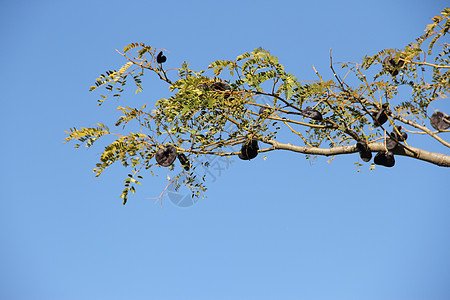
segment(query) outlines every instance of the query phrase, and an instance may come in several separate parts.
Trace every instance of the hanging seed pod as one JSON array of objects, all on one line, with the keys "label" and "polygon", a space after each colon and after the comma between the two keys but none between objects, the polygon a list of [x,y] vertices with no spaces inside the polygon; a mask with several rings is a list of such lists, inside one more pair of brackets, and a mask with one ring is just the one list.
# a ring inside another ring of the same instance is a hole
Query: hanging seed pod
[{"label": "hanging seed pod", "polygon": [[371,160],[372,156],[372,154],[366,142],[364,141],[358,141],[356,145],[360,155],[360,158],[365,162],[367,162]]},{"label": "hanging seed pod", "polygon": [[405,132],[401,132],[402,140],[403,141],[404,141],[408,138],[408,134]]},{"label": "hanging seed pod", "polygon": [[392,131],[390,135],[398,141],[392,140],[394,139],[388,138],[386,141],[386,148],[389,150],[393,150],[399,146],[400,144],[397,142],[401,142],[406,140],[408,136],[406,132],[402,132],[403,127],[401,126],[396,126],[397,130]]},{"label": "hanging seed pod", "polygon": [[245,160],[250,160],[254,158],[258,155],[259,145],[258,147],[258,142],[256,139],[252,139],[252,140],[246,142],[242,144],[241,150],[238,156],[240,159]]},{"label": "hanging seed pod", "polygon": [[396,62],[395,58],[388,56],[383,61],[383,65],[384,69],[388,71],[391,75],[391,76],[395,76],[398,75],[399,71],[403,66],[404,65],[404,61],[400,60],[400,59]]},{"label": "hanging seed pod", "polygon": [[309,106],[305,108],[307,109],[302,110],[302,115],[306,117],[315,120],[320,121],[323,119],[322,114],[317,110],[313,109]]},{"label": "hanging seed pod", "polygon": [[374,159],[374,163],[378,165],[381,165],[387,167],[392,167],[395,165],[395,161],[394,154],[390,151],[386,152],[379,152],[375,155]]},{"label": "hanging seed pod", "polygon": [[210,85],[210,89],[213,91],[225,92],[224,94],[224,98],[227,99],[230,97],[231,93],[232,92],[229,92],[231,89],[230,85],[226,84],[228,83],[220,82],[215,82]]},{"label": "hanging seed pod", "polygon": [[211,84],[210,88],[214,91],[224,91],[231,90],[231,86],[226,83],[222,82],[215,82]]},{"label": "hanging seed pod", "polygon": [[398,142],[397,142],[392,139],[388,138],[386,140],[386,148],[389,150],[394,150],[399,145]]},{"label": "hanging seed pod", "polygon": [[396,126],[398,132],[395,130],[391,132],[391,135],[399,141],[404,141],[406,140],[408,136],[406,132],[404,132],[400,131],[404,128],[401,126]]},{"label": "hanging seed pod", "polygon": [[178,159],[185,170],[188,171],[190,170],[190,163],[185,154],[184,153],[180,153],[176,156],[178,156]]},{"label": "hanging seed pod", "polygon": [[443,113],[438,111],[438,112],[433,113],[430,119],[430,123],[433,128],[437,130],[445,130],[449,128],[450,126],[450,116],[446,115]]},{"label": "hanging seed pod", "polygon": [[167,59],[166,56],[164,56],[162,51],[160,51],[157,56],[157,63],[161,64],[165,62],[166,62]]},{"label": "hanging seed pod", "polygon": [[177,156],[177,151],[175,147],[171,145],[167,145],[162,149],[160,149],[156,152],[155,157],[157,163],[164,167],[168,167],[173,164]]},{"label": "hanging seed pod", "polygon": [[382,108],[379,110],[375,116],[372,116],[374,120],[374,125],[376,126],[380,126],[384,124],[388,119],[388,117],[386,113],[387,108],[388,110],[389,105],[388,103],[384,103],[383,105],[382,103]]}]

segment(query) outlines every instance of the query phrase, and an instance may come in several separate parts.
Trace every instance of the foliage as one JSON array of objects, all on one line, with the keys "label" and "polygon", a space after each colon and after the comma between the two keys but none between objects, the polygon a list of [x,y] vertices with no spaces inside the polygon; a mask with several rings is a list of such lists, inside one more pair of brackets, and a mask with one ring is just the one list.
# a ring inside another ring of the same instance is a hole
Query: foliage
[{"label": "foliage", "polygon": [[[120,54],[128,61],[118,70],[110,70],[99,76],[90,90],[104,89],[108,92],[99,96],[98,105],[102,105],[110,95],[118,98],[124,91],[128,78],[132,79],[136,87],[136,93],[143,91],[141,79],[145,71],[150,71],[167,84],[172,94],[168,99],[160,98],[150,110],[145,105],[140,108],[118,107],[122,115],[114,125],[125,134],[113,133],[103,123],[93,128],[71,128],[65,141],[75,140],[90,147],[103,135],[114,135],[118,138],[105,148],[93,172],[98,176],[109,166],[116,162],[131,167],[132,171],[125,180],[125,187],[121,196],[125,205],[129,192],[135,192],[135,184],[140,184],[142,170],[159,168],[154,158],[156,152],[168,144],[175,146],[178,152],[186,155],[192,167],[179,171],[183,166],[169,166],[170,170],[180,172],[171,181],[178,186],[185,185],[191,188],[193,197],[200,197],[206,189],[203,178],[197,178],[195,167],[208,167],[208,163],[193,164],[203,155],[232,156],[241,153],[235,147],[255,139],[269,146],[258,152],[286,149],[313,155],[332,155],[358,152],[355,142],[364,141],[372,152],[380,148],[378,140],[386,146],[387,139],[397,140],[400,133],[395,125],[402,124],[408,132],[430,135],[446,147],[450,146],[441,136],[446,130],[433,130],[428,127],[429,105],[434,100],[448,97],[450,86],[450,46],[444,40],[450,28],[450,9],[444,9],[441,14],[432,18],[433,23],[427,26],[424,34],[402,49],[385,49],[372,56],[366,56],[361,63],[342,63],[338,65],[347,73],[342,77],[335,71],[330,50],[330,68],[334,76],[333,80],[326,80],[316,71],[318,79],[314,81],[301,81],[285,70],[284,66],[269,51],[259,48],[241,55],[234,60],[216,60],[206,70],[194,71],[185,63],[175,71],[166,71],[156,59],[159,49],[140,43],[128,44]],[[282,129],[286,129],[297,136],[302,146],[295,147],[277,142],[277,137]],[[423,160],[421,152],[404,141],[399,140],[400,148],[393,152]],[[373,118],[384,106],[388,122],[378,127]],[[324,119],[310,119],[305,113],[307,106],[319,112]],[[408,99],[398,97],[400,87],[410,87],[411,93]],[[128,122],[137,122],[140,132],[126,132]],[[447,166],[440,157],[440,163],[432,157],[426,161]],[[265,96],[271,103],[261,103],[258,96]],[[390,124],[394,130],[390,134],[387,128]],[[184,182],[177,182],[181,178],[185,178]],[[176,76],[176,81],[168,78]],[[443,156],[447,162],[449,156]]]}]

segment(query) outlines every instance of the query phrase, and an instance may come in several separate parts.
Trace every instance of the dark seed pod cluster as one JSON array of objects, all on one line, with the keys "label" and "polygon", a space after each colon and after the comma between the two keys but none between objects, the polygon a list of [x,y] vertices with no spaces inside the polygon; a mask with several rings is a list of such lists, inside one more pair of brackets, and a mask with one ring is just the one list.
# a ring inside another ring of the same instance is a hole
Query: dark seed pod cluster
[{"label": "dark seed pod cluster", "polygon": [[222,91],[231,90],[231,86],[226,83],[222,82],[213,82],[215,83],[211,83],[210,86],[211,90],[216,91]]},{"label": "dark seed pod cluster", "polygon": [[166,62],[167,59],[166,56],[164,56],[162,51],[160,51],[157,56],[157,63],[161,64],[165,62]]},{"label": "dark seed pod cluster", "polygon": [[395,138],[397,142],[389,137],[386,141],[386,148],[389,150],[394,150],[400,144],[397,141],[406,141],[404,140],[406,140],[408,136],[406,132],[401,132],[402,128],[403,130],[402,126],[397,126],[397,129],[400,134],[395,130],[391,132],[391,136]]},{"label": "dark seed pod cluster", "polygon": [[402,60],[396,61],[394,57],[388,56],[383,61],[383,66],[391,75],[392,76],[396,76],[399,72],[399,70],[403,67],[404,63]]},{"label": "dark seed pod cluster", "polygon": [[404,141],[408,138],[408,134],[406,132],[402,131],[403,127],[401,126],[396,126],[397,130],[397,131],[395,130],[390,134],[399,141]]},{"label": "dark seed pod cluster", "polygon": [[198,84],[196,88],[198,89],[202,89],[206,91],[211,91],[226,92],[224,95],[225,99],[226,99],[231,96],[231,92],[227,92],[228,91],[232,90],[231,89],[230,85],[224,82],[215,82],[211,83],[202,83]]},{"label": "dark seed pod cluster", "polygon": [[[386,145],[387,151],[381,151],[376,154],[374,158],[374,163],[378,165],[389,167],[393,167],[395,164],[395,160],[393,150],[397,148],[400,144],[398,143],[406,140],[408,136],[406,132],[402,132],[403,128],[402,126],[396,126],[396,128],[392,131],[390,135],[393,138],[386,138]],[[358,141],[356,145],[361,158],[364,162],[368,162],[372,159],[372,154],[366,142],[364,141]],[[383,106],[382,110],[386,108]]]},{"label": "dark seed pod cluster", "polygon": [[394,155],[391,151],[385,152],[381,151],[376,154],[374,158],[374,162],[375,164],[387,167],[393,167],[395,164],[395,160]]},{"label": "dark seed pod cluster", "polygon": [[258,142],[256,139],[252,139],[242,144],[241,150],[238,156],[239,156],[240,159],[245,160],[250,160],[254,158],[258,155],[259,145],[258,147]]},{"label": "dark seed pod cluster", "polygon": [[323,119],[322,114],[317,110],[313,109],[309,106],[305,108],[307,109],[302,110],[302,115],[308,118],[315,120],[320,121]]},{"label": "dark seed pod cluster", "polygon": [[441,112],[437,112],[433,113],[430,119],[430,123],[433,128],[437,130],[445,130],[449,128],[450,126],[450,116],[447,115]]},{"label": "dark seed pod cluster", "polygon": [[364,162],[368,162],[371,160],[372,156],[372,154],[366,142],[364,141],[358,141],[356,145],[357,148],[359,152],[361,158]]},{"label": "dark seed pod cluster", "polygon": [[388,103],[384,103],[383,105],[382,103],[382,108],[375,114],[377,115],[372,116],[374,120],[374,125],[376,126],[380,126],[384,124],[388,119],[386,112],[388,109],[389,105]]},{"label": "dark seed pod cluster", "polygon": [[157,163],[164,167],[168,167],[173,164],[177,156],[177,151],[175,147],[171,145],[167,145],[162,149],[160,149],[156,152],[155,157]]}]

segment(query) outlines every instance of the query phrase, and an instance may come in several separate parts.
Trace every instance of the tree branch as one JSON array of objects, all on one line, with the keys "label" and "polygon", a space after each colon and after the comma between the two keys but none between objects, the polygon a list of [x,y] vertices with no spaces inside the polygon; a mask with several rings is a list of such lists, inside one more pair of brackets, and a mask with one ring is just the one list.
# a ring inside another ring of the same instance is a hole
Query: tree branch
[{"label": "tree branch", "polygon": [[431,130],[424,126],[422,126],[414,122],[397,115],[392,115],[393,118],[398,120],[404,123],[421,130],[435,139],[445,146],[450,148],[450,143],[446,141],[440,137]]},{"label": "tree branch", "polygon": [[[356,145],[340,146],[338,147],[328,148],[306,147],[289,144],[281,143],[274,140],[262,139],[262,142],[272,145],[274,150],[287,150],[306,154],[326,156],[349,154],[357,153],[358,151]],[[432,152],[417,148],[411,147],[408,149],[404,147],[398,147],[392,151],[396,155],[405,156],[428,162],[439,166],[450,167],[450,156],[444,154]],[[367,145],[372,152],[386,151],[385,144],[380,142],[378,143],[374,143]]]}]

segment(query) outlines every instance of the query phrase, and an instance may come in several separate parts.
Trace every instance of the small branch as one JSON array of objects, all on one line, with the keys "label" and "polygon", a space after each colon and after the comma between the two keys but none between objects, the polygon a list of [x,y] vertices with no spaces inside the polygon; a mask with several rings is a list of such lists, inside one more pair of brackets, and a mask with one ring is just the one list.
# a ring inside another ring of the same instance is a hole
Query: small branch
[{"label": "small branch", "polygon": [[[357,141],[360,139],[358,135],[348,127],[344,120],[342,121],[344,129],[343,131],[340,126],[335,122],[329,119],[324,118],[323,121],[333,125],[333,128],[340,130],[350,136]],[[324,99],[324,101],[334,113],[341,115],[340,113],[336,111],[332,105],[328,102],[328,99]],[[322,83],[324,83],[324,82],[321,76],[318,72],[313,65],[313,69],[318,77],[319,77]],[[343,90],[345,90],[343,84],[335,73],[334,74],[334,75],[337,79],[341,86],[342,86]],[[329,87],[327,87],[328,91],[332,93]],[[332,69],[334,73],[334,69],[332,68]],[[331,57],[330,58],[330,59],[332,63]],[[331,55],[331,51],[330,54]]]},{"label": "small branch", "polygon": [[275,94],[266,93],[264,92],[254,91],[250,91],[250,93],[252,92],[256,94],[257,95],[264,95],[274,97],[278,99],[288,106],[292,108],[301,112],[303,111],[299,108],[293,105],[286,100],[279,96]]},{"label": "small branch", "polygon": [[289,128],[290,128],[291,131],[296,134],[302,139],[304,143],[310,147],[312,147],[310,143],[308,143],[308,142],[303,136],[300,132],[295,131],[287,122],[284,122],[285,125]]},{"label": "small branch", "polygon": [[[333,126],[324,125],[320,125],[307,123],[302,122],[293,120],[292,119],[282,118],[274,116],[267,116],[269,117],[265,117],[265,119],[273,120],[277,121],[293,123],[294,124],[301,125],[313,128],[319,128],[324,129],[329,128],[333,128]],[[249,111],[251,115],[259,115],[259,114]]]},{"label": "small branch", "polygon": [[404,118],[400,116],[397,116],[393,115],[393,118],[398,120],[404,123],[421,130],[427,134],[434,138],[438,141],[445,146],[450,148],[450,143],[446,141],[440,137],[431,130],[424,126],[422,126],[414,122]]},{"label": "small branch", "polygon": [[129,53],[128,54],[133,57],[133,59],[129,58],[126,54],[122,53],[116,49],[116,50],[119,54],[123,56],[129,61],[134,64],[139,66],[142,68],[148,69],[156,73],[162,81],[164,81],[172,85],[175,84],[169,79],[168,79],[166,75],[164,70],[162,70],[164,75],[164,78],[160,73],[160,72],[149,64],[147,63],[135,61],[138,60],[138,59]]},{"label": "small branch", "polygon": [[403,59],[402,60],[408,63],[416,64],[419,65],[423,65],[430,66],[436,68],[450,68],[450,66],[442,65],[438,65],[425,62],[419,62]]}]

